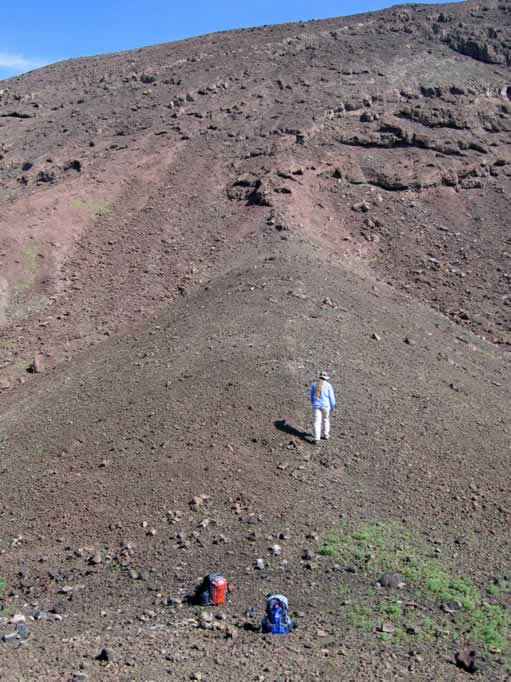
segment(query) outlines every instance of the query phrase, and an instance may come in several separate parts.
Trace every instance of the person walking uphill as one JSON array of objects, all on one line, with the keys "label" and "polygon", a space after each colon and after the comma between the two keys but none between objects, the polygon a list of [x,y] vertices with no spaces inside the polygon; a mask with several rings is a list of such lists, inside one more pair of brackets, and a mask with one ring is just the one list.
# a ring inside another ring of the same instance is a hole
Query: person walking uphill
[{"label": "person walking uphill", "polygon": [[310,394],[310,399],[313,411],[313,433],[314,443],[319,443],[322,433],[325,440],[328,440],[330,436],[330,412],[335,408],[336,402],[335,394],[332,386],[329,382],[329,375],[325,372],[321,372],[318,381],[312,383]]}]

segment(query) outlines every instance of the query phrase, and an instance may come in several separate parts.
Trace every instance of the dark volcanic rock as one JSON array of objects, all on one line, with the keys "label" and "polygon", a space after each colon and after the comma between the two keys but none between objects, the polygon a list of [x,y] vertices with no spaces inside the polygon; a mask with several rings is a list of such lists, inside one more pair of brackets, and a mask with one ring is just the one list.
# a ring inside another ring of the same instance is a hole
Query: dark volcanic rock
[{"label": "dark volcanic rock", "polygon": [[476,651],[472,649],[468,646],[465,646],[464,648],[456,653],[454,658],[455,660],[456,666],[469,673],[475,673],[479,670],[476,661]]},{"label": "dark volcanic rock", "polygon": [[395,588],[399,588],[403,587],[406,583],[406,579],[401,574],[394,572],[387,572],[380,577],[376,582],[383,587]]},{"label": "dark volcanic rock", "polygon": [[108,648],[102,648],[98,654],[97,653],[96,660],[97,660],[101,662],[112,662],[114,659],[114,654],[112,649]]}]

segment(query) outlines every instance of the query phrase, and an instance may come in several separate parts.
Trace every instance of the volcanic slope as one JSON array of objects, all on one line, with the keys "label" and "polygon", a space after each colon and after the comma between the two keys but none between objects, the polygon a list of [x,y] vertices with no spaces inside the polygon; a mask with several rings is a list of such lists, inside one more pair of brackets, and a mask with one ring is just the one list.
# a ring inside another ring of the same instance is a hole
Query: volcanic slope
[{"label": "volcanic slope", "polygon": [[[389,289],[341,269],[305,243],[264,242],[249,257],[249,261],[129,335],[109,340],[52,373],[39,376],[2,400],[2,569],[12,593],[4,605],[18,612],[56,611],[63,621],[31,623],[31,638],[18,648],[3,650],[3,665],[29,679],[64,679],[82,664],[93,679],[184,679],[199,671],[205,679],[289,678],[374,679],[384,669],[384,677],[428,679],[433,665],[444,678],[454,675],[447,660],[461,643],[452,634],[434,643],[420,641],[420,658],[408,656],[414,642],[388,643],[345,623],[352,602],[341,595],[377,578],[370,563],[368,575],[335,570],[336,558],[316,555],[324,535],[350,523],[401,522],[429,540],[456,574],[471,578],[483,590],[504,573],[509,557],[509,360],[489,344],[461,331],[445,318]],[[201,608],[167,606],[167,598],[182,599],[202,574],[220,567],[236,586],[225,612],[235,640],[225,639],[225,630],[195,630]],[[307,387],[318,366],[330,367],[340,400],[332,440],[315,449],[301,433],[308,430]],[[274,588],[289,594],[300,629],[278,645],[243,627],[249,607],[261,612],[265,593]],[[93,659],[103,645],[112,649],[115,660],[105,668]],[[499,655],[489,655],[488,669],[499,679]],[[283,553],[275,557],[268,549],[278,543]],[[265,561],[265,570],[254,569],[257,557]]]},{"label": "volcanic slope", "polygon": [[[476,666],[487,679],[506,679],[511,665],[509,634],[509,452],[510,358],[502,349],[509,342],[507,216],[509,209],[509,3],[398,8],[371,15],[221,34],[117,55],[65,62],[6,82],[1,89],[2,175],[2,359],[0,403],[1,509],[0,563],[2,679],[59,680],[420,679],[465,679],[452,661],[466,641],[476,651]],[[309,443],[308,386],[321,367],[330,370],[339,401],[332,439],[316,448]],[[287,638],[268,639],[255,632],[268,590],[288,593],[298,630]],[[212,614],[183,601],[198,578],[216,568],[233,583],[227,605]],[[383,570],[400,570],[408,583],[403,590],[374,587]],[[9,639],[19,614],[26,618],[29,637]],[[36,353],[42,372],[26,372]]]},{"label": "volcanic slope", "polygon": [[0,97],[0,196],[3,206],[0,225],[0,322],[2,329],[0,379],[4,388],[26,378],[26,369],[39,352],[48,368],[144,317],[207,280],[242,253],[247,220],[266,232],[275,230],[324,242],[347,268],[370,271],[506,348],[509,341],[510,236],[509,231],[511,96],[509,72],[511,17],[509,1],[403,8],[346,18],[225,33],[130,52],[64,62],[3,82]]}]

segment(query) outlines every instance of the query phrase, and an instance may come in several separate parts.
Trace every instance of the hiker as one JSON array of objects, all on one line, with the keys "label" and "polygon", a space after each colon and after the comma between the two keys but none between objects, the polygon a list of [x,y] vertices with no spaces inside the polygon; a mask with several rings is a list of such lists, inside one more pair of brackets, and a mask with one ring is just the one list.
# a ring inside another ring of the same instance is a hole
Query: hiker
[{"label": "hiker", "polygon": [[319,443],[322,435],[325,440],[328,440],[330,436],[330,412],[335,409],[336,401],[334,391],[332,386],[329,382],[329,375],[325,372],[321,372],[317,382],[313,382],[310,392],[310,399],[313,411],[313,438],[315,444]]}]

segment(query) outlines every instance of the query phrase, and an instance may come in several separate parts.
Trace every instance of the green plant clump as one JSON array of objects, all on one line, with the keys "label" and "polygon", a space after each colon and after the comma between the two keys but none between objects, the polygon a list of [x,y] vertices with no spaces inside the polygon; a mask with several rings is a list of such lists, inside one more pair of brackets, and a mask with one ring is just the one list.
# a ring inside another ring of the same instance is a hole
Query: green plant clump
[{"label": "green plant clump", "polygon": [[112,211],[112,204],[109,200],[91,199],[84,200],[82,199],[75,199],[71,204],[72,208],[80,210],[85,210],[89,212],[95,217],[99,217],[107,215]]},{"label": "green plant clump", "polygon": [[[492,585],[486,591],[486,599],[469,577],[458,575],[448,560],[439,556],[432,545],[419,530],[394,522],[366,524],[360,527],[344,527],[337,533],[324,536],[320,555],[332,557],[343,565],[357,565],[359,571],[371,577],[365,593],[349,608],[345,619],[353,627],[366,632],[376,631],[383,620],[391,621],[396,628],[391,637],[385,632],[378,633],[382,639],[397,641],[404,637],[413,637],[415,641],[423,639],[438,643],[446,640],[460,643],[467,640],[487,654],[498,653],[506,666],[511,668],[511,612],[499,603],[494,603],[489,600],[507,592],[507,584]],[[407,588],[395,599],[386,591],[374,590],[371,585],[383,572],[397,571],[406,577]]]}]

